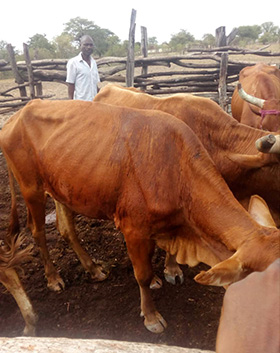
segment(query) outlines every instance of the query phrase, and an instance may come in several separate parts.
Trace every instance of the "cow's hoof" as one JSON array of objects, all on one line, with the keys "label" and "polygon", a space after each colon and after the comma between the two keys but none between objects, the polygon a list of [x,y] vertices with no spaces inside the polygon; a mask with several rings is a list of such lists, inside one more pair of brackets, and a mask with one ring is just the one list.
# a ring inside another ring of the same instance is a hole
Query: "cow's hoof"
[{"label": "cow's hoof", "polygon": [[52,278],[48,278],[48,285],[47,285],[50,290],[58,292],[64,290],[65,288],[65,284],[61,277],[58,275],[56,275],[56,276]]},{"label": "cow's hoof", "polygon": [[211,269],[207,271],[202,271],[194,277],[194,280],[198,283],[205,285],[210,285],[210,284],[214,277],[213,270],[211,273]]},{"label": "cow's hoof", "polygon": [[162,286],[162,281],[159,277],[155,275],[151,282],[150,287],[150,289],[160,289]]},{"label": "cow's hoof", "polygon": [[162,317],[160,313],[156,312],[153,320],[148,320],[145,318],[144,324],[147,329],[153,333],[161,333],[167,328],[167,324],[163,317]]},{"label": "cow's hoof", "polygon": [[95,271],[91,273],[92,280],[96,282],[100,282],[106,280],[109,275],[109,270],[101,265],[96,265],[94,270]]},{"label": "cow's hoof", "polygon": [[23,333],[23,336],[36,337],[36,328],[33,326],[28,325],[29,326],[25,326]]},{"label": "cow's hoof", "polygon": [[181,285],[184,281],[184,278],[183,273],[180,268],[180,271],[178,271],[171,273],[166,269],[164,271],[164,275],[167,282],[172,284],[175,285],[176,285],[176,282],[179,282]]}]

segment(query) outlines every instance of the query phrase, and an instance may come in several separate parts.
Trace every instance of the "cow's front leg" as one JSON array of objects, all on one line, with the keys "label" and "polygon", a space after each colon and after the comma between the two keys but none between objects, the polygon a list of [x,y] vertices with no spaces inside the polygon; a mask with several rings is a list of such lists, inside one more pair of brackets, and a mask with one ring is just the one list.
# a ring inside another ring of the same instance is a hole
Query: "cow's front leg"
[{"label": "cow's front leg", "polygon": [[174,285],[176,284],[176,278],[178,278],[181,284],[183,283],[184,279],[183,273],[181,269],[176,261],[176,257],[175,255],[171,255],[167,251],[165,261],[165,265],[164,274],[166,281]]},{"label": "cow's front leg", "polygon": [[74,220],[73,212],[67,207],[55,200],[56,209],[57,217],[57,227],[60,233],[76,253],[82,265],[86,271],[90,273],[91,276],[94,281],[102,281],[107,278],[109,273],[99,264],[94,262],[86,251],[81,246],[75,231]]},{"label": "cow's front leg", "polygon": [[145,327],[150,331],[154,333],[162,333],[167,326],[166,322],[163,318],[159,312],[157,312],[154,304],[152,299],[150,285],[153,278],[153,273],[151,260],[153,255],[155,246],[154,241],[138,238],[140,237],[130,235],[126,237],[126,242],[129,255],[133,265],[134,270],[134,274],[137,281],[140,289],[141,305],[141,314],[145,317],[144,323]]}]

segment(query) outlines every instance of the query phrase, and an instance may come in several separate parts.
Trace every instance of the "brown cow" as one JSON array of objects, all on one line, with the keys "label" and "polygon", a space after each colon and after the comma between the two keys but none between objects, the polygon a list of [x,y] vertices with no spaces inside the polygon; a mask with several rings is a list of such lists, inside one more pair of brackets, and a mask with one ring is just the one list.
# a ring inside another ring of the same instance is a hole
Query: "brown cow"
[{"label": "brown cow", "polygon": [[6,123],[0,134],[0,143],[10,171],[17,180],[29,211],[29,225],[41,252],[49,285],[54,287],[59,286],[60,279],[50,260],[46,245],[45,232],[45,192],[49,193],[56,201],[58,208],[59,230],[73,247],[85,268],[96,278],[102,281],[105,277],[100,267],[92,262],[89,256],[82,251],[74,230],[72,211],[94,218],[112,219],[124,235],[128,251],[140,289],[141,307],[147,329],[153,332],[163,332],[166,322],[155,308],[149,287],[153,277],[151,260],[156,244],[174,256],[177,262],[193,266],[200,262],[213,266],[210,270],[195,276],[199,283],[223,286],[239,280],[251,272],[263,270],[279,256],[280,231],[258,225],[235,199],[200,141],[186,124],[170,115],[159,111],[146,111],[113,106],[94,102],[72,101],[47,101],[33,100]]},{"label": "brown cow", "polygon": [[279,175],[280,173],[279,156],[258,154],[255,145],[256,140],[268,134],[266,132],[240,124],[210,99],[198,97],[188,94],[175,94],[169,97],[156,97],[143,93],[139,90],[122,87],[117,85],[109,84],[101,89],[101,90],[94,100],[106,103],[123,106],[146,109],[158,109],[173,115],[186,123],[195,133],[199,138],[210,155],[235,196],[247,210],[251,195],[257,194],[264,198],[268,205],[272,213],[277,226],[280,226],[280,190]]},{"label": "brown cow", "polygon": [[278,131],[280,128],[280,70],[275,66],[270,66],[263,63],[258,63],[257,65],[245,67],[241,70],[239,76],[239,82],[241,83],[243,90],[242,90],[237,86],[234,91],[231,103],[232,116],[240,122],[253,127],[270,131]]},{"label": "brown cow", "polygon": [[35,336],[36,330],[37,315],[35,313],[31,303],[23,287],[16,271],[16,268],[20,268],[21,263],[27,259],[31,256],[31,246],[29,246],[24,249],[20,249],[23,242],[23,237],[19,236],[15,238],[11,238],[2,245],[0,245],[0,281],[12,295],[16,301],[19,307],[25,322],[25,326],[23,334],[27,336]]}]

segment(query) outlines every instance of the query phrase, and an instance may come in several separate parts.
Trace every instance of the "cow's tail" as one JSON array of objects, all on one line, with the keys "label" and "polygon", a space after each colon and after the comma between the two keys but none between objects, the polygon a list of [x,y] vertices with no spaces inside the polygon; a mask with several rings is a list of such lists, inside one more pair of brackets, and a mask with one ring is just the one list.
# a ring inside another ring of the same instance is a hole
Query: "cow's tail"
[{"label": "cow's tail", "polygon": [[11,195],[11,215],[10,222],[8,230],[8,234],[9,236],[13,236],[19,233],[20,231],[20,226],[18,214],[17,210],[16,191],[16,183],[15,178],[12,171],[9,166],[7,166],[9,178],[9,182]]},{"label": "cow's tail", "polygon": [[31,244],[24,248],[22,248],[24,241],[24,236],[20,234],[13,237],[7,238],[0,247],[0,271],[6,270],[10,268],[14,268],[21,269],[21,263],[31,258],[32,254],[32,250],[33,246]]}]

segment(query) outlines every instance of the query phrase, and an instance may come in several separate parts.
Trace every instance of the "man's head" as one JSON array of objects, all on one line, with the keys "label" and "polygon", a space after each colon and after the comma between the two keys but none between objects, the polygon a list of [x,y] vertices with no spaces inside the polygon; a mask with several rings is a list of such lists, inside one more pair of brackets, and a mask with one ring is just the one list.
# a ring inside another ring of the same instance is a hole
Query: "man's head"
[{"label": "man's head", "polygon": [[83,35],[80,39],[80,48],[83,55],[83,56],[88,57],[93,53],[93,49],[94,43],[92,38],[88,35]]}]

